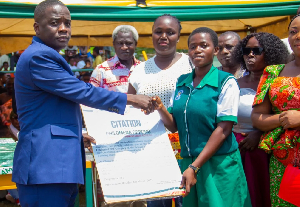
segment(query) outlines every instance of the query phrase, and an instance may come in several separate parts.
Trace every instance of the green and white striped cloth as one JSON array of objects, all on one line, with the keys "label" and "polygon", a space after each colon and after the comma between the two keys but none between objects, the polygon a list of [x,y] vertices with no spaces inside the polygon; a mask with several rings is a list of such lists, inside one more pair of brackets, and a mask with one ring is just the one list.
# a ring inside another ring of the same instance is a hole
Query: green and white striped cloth
[{"label": "green and white striped cloth", "polygon": [[5,174],[10,174],[12,173],[13,159],[14,153],[16,146],[16,142],[11,138],[0,138],[0,175]]}]

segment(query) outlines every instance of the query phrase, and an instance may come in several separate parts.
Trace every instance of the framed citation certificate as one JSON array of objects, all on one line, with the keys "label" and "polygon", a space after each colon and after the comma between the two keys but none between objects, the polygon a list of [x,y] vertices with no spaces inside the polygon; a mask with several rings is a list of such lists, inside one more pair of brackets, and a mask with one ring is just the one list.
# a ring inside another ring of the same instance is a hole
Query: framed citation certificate
[{"label": "framed citation certificate", "polygon": [[179,189],[182,176],[169,139],[164,126],[157,111],[146,116],[141,110],[128,106],[124,115],[109,112],[82,106],[82,110],[87,131],[89,135],[95,138],[97,143],[93,148],[94,156],[105,200],[108,203],[112,203],[137,200],[144,200],[162,197],[175,197],[183,194],[183,190]]}]

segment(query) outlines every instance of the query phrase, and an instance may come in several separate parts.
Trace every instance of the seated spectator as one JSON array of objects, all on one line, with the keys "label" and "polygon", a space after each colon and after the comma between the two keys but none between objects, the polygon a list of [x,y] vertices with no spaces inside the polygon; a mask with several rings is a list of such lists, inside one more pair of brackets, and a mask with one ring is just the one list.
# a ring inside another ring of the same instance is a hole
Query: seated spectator
[{"label": "seated spectator", "polygon": [[18,134],[20,130],[20,124],[19,126],[18,116],[16,110],[16,103],[13,95],[12,102],[12,110],[10,115],[10,119],[11,123],[9,126],[9,130],[13,139],[16,141],[18,141]]},{"label": "seated spectator", "polygon": [[9,66],[8,62],[3,62],[3,64],[0,70],[3,71],[8,71]]},{"label": "seated spectator", "polygon": [[85,64],[84,68],[88,69],[92,68],[91,62],[88,58],[86,61],[85,59]]},{"label": "seated spectator", "polygon": [[1,54],[0,52],[0,66],[2,66],[4,62],[8,62],[9,64],[10,60],[10,59],[8,55],[6,54]]},{"label": "seated spectator", "polygon": [[85,66],[85,61],[84,60],[80,60],[77,64],[77,68],[79,69],[83,69]]},{"label": "seated spectator", "polygon": [[77,67],[77,63],[75,57],[70,57],[69,62],[69,64],[71,69],[79,69]]},{"label": "seated spectator", "polygon": [[91,53],[90,47],[89,49],[87,46],[80,46],[78,47],[79,49],[79,53],[78,53],[80,57],[85,59],[89,60],[90,64],[88,68],[92,68],[91,65],[91,64],[93,61],[93,55]]},{"label": "seated spectator", "polygon": [[95,58],[93,64],[93,68],[97,68],[95,67],[103,62],[102,58],[100,54],[100,47],[95,47],[93,50],[93,57]]},{"label": "seated spectator", "polygon": [[4,93],[0,94],[0,113],[1,122],[3,126],[8,126],[11,124],[10,119],[10,114],[12,110],[12,97],[14,89],[14,78],[9,78],[8,80],[7,78],[6,90],[8,90]]},{"label": "seated spectator", "polygon": [[84,74],[80,76],[80,79],[86,83],[89,83],[91,75],[90,74],[86,72],[85,74],[84,72]]},{"label": "seated spectator", "polygon": [[70,58],[75,56],[77,54],[78,50],[79,49],[75,46],[67,46],[65,49],[65,58],[67,62],[70,62]]},{"label": "seated spectator", "polygon": [[0,72],[0,94],[6,92],[6,88],[5,87],[7,79],[7,77],[6,73]]},{"label": "seated spectator", "polygon": [[17,51],[11,54],[13,55],[10,57],[10,64],[9,64],[11,72],[12,71],[14,71],[16,66],[21,54],[22,54],[23,51]]},{"label": "seated spectator", "polygon": [[7,80],[4,89],[6,90],[5,92],[0,94],[0,137],[7,138],[7,137],[11,137],[9,131],[8,126],[10,125],[10,121],[9,117],[12,109],[12,95],[14,83],[14,79],[12,78],[8,78],[10,79],[5,79]]},{"label": "seated spectator", "polygon": [[[9,66],[8,62],[4,62],[1,68],[0,67],[0,71],[9,71]],[[7,77],[14,77],[14,73],[5,73],[4,75]]]},{"label": "seated spectator", "polygon": [[[69,63],[70,67],[72,70],[77,69],[78,69],[76,60],[75,56],[69,58]],[[80,75],[80,74],[77,70],[76,72],[73,72],[74,75],[77,79]]]},{"label": "seated spectator", "polygon": [[[86,65],[86,61],[82,60],[80,60],[77,64],[77,68],[80,69],[86,69],[90,69],[91,65],[92,64],[89,64],[89,67],[87,68]],[[80,74],[80,80],[82,80],[82,76],[85,76],[85,80],[87,80],[87,76],[89,80],[92,72],[90,71],[81,71],[79,72]],[[88,63],[90,63],[90,61],[88,60],[87,59]]]}]

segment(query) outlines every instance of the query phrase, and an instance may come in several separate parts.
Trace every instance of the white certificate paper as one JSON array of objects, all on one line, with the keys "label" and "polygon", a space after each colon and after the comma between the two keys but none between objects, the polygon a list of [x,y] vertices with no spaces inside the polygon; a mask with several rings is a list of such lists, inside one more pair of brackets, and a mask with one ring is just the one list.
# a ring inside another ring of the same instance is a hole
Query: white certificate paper
[{"label": "white certificate paper", "polygon": [[127,107],[124,115],[109,112],[82,106],[82,110],[88,134],[96,139],[97,145],[93,146],[94,156],[105,200],[107,203],[111,203],[152,198],[157,197],[174,197],[183,194],[183,190],[179,189],[182,176],[168,137],[166,131],[157,111],[149,115],[146,115],[138,109],[131,107]]}]

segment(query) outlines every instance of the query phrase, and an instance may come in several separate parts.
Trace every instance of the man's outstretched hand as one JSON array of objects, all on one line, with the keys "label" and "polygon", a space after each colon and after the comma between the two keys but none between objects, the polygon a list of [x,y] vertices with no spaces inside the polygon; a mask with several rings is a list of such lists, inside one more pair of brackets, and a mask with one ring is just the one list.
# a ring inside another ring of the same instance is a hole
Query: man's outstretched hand
[{"label": "man's outstretched hand", "polygon": [[136,108],[142,109],[142,110],[145,114],[149,114],[154,111],[154,108],[152,102],[152,98],[148,96],[139,94],[138,95],[128,94],[127,95],[127,104],[130,105],[131,105]]},{"label": "man's outstretched hand", "polygon": [[88,133],[84,133],[82,134],[83,138],[84,146],[86,148],[91,152],[93,152],[93,150],[91,144],[92,143],[96,144],[96,140],[92,137],[87,134]]}]

